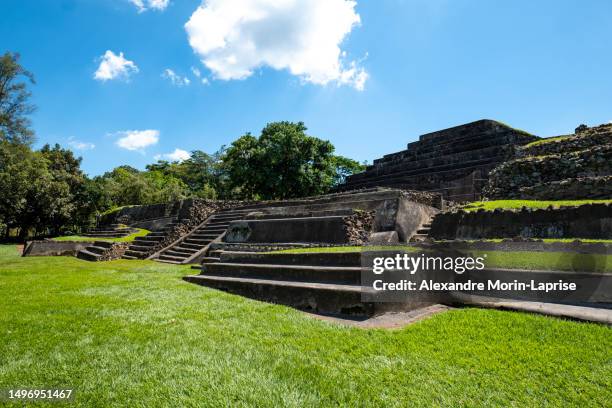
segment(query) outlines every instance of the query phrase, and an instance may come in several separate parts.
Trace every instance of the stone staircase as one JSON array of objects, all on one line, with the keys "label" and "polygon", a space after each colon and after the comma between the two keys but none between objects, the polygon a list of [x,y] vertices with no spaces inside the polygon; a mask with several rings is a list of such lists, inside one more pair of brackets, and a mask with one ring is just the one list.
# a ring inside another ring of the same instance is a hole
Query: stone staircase
[{"label": "stone staircase", "polygon": [[169,231],[171,231],[179,223],[178,219],[174,219],[163,228],[152,232],[143,237],[136,237],[125,253],[122,257],[124,259],[145,259],[150,255],[151,249],[164,240]]},{"label": "stone staircase", "polygon": [[99,261],[103,254],[112,247],[113,243],[105,241],[96,241],[90,246],[88,246],[84,249],[78,251],[76,257],[83,260],[92,261]]},{"label": "stone staircase", "polygon": [[153,257],[153,259],[162,262],[178,264],[182,264],[198,262],[202,259],[206,259],[205,253],[210,243],[224,235],[231,222],[239,220],[253,210],[247,209],[229,209],[220,211],[214,214],[188,234],[165,248]]},{"label": "stone staircase", "polygon": [[120,224],[111,224],[107,225],[103,225],[89,231],[81,235],[88,237],[103,238],[121,238],[132,234],[138,231],[137,229],[133,228]]},{"label": "stone staircase", "polygon": [[410,239],[409,242],[422,242],[428,238],[429,238],[429,235],[434,217],[431,217],[428,221],[421,225],[421,226],[416,232]]},{"label": "stone staircase", "polygon": [[348,253],[311,253],[291,254],[279,252],[273,253],[262,253],[222,251],[219,255],[219,262],[208,264],[201,274],[183,277],[186,281],[273,303],[283,304],[314,313],[366,317],[383,313],[398,306],[397,304],[368,302],[362,300],[361,275],[361,256],[360,252]]}]

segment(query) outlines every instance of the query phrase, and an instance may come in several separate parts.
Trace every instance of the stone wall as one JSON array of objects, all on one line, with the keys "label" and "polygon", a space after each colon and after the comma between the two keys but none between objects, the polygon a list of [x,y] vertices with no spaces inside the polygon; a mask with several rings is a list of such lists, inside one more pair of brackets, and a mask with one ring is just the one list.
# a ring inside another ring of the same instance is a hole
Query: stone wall
[{"label": "stone wall", "polygon": [[106,225],[116,223],[120,223],[130,225],[139,222],[177,216],[180,209],[184,203],[184,201],[172,201],[174,202],[146,205],[141,205],[124,207],[111,213],[101,216],[97,223],[100,225]]},{"label": "stone wall", "polygon": [[490,174],[488,183],[483,190],[485,197],[492,199],[545,199],[550,200],[569,199],[604,198],[612,197],[610,179],[612,175],[612,123],[592,128],[579,128],[577,134],[539,142],[517,149],[517,158],[499,165]]},{"label": "stone wall", "polygon": [[67,241],[39,240],[41,241],[31,241],[26,243],[22,256],[75,256],[78,251],[92,244],[91,242]]},{"label": "stone wall", "polygon": [[590,204],[576,207],[564,207],[557,209],[541,209],[533,210],[526,207],[519,211],[504,210],[468,212],[462,211],[440,214],[434,218],[429,235],[435,239],[473,239],[514,237],[535,238],[573,238],[612,239],[612,205],[606,204]]}]

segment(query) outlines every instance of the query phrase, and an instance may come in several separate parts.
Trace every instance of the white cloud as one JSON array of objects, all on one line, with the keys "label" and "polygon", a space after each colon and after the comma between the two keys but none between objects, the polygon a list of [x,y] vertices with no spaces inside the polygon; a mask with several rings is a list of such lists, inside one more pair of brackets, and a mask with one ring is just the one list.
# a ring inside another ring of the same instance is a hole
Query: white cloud
[{"label": "white cloud", "polygon": [[83,142],[75,139],[71,137],[70,139],[69,137],[68,145],[72,147],[73,149],[78,150],[91,150],[95,148],[95,144],[87,142]]},{"label": "white cloud", "polygon": [[207,85],[209,84],[209,80],[207,78],[203,78],[202,77],[201,82],[203,85]]},{"label": "white cloud", "polygon": [[178,161],[179,162],[185,161],[191,157],[190,153],[184,150],[177,148],[171,153],[162,154],[154,155],[154,159],[157,160],[167,159],[169,161],[174,162]]},{"label": "white cloud", "polygon": [[138,68],[133,61],[127,60],[124,56],[123,52],[120,52],[119,55],[114,54],[111,50],[107,50],[104,55],[100,58],[101,62],[98,68],[94,74],[94,79],[102,81],[105,81],[119,78],[127,80],[132,73],[138,73]]},{"label": "white cloud", "polygon": [[351,0],[206,0],[195,11],[185,25],[191,47],[200,57],[203,63],[217,78],[225,80],[248,78],[259,67],[268,66],[278,70],[286,69],[306,82],[323,85],[330,83],[352,86],[362,90],[369,74],[355,62],[346,61],[346,54],[339,46],[355,26],[360,24],[360,17],[355,10],[356,2]]},{"label": "white cloud", "polygon": [[148,129],[150,130],[129,130],[116,132],[115,135],[121,136],[116,143],[119,147],[132,151],[140,151],[149,146],[156,144],[159,140],[159,130]]},{"label": "white cloud", "polygon": [[131,3],[137,8],[139,13],[145,12],[150,9],[161,11],[165,10],[169,4],[169,0],[127,0]]},{"label": "white cloud", "polygon": [[166,79],[170,80],[170,81],[173,85],[178,86],[180,87],[189,85],[191,81],[186,77],[181,76],[175,73],[173,70],[169,69],[165,69],[161,76]]},{"label": "white cloud", "polygon": [[200,70],[197,68],[192,66],[191,69],[192,72],[194,76],[197,76],[195,77],[200,78],[201,74]]}]

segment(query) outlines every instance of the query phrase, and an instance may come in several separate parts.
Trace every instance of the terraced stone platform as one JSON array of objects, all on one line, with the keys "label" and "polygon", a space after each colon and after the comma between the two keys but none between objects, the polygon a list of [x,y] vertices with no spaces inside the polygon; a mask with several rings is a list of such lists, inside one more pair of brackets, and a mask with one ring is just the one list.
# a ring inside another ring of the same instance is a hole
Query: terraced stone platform
[{"label": "terraced stone platform", "polygon": [[514,147],[534,141],[537,137],[492,120],[481,120],[420,136],[418,141],[409,143],[406,150],[386,155],[376,161],[363,172],[347,177],[346,183],[338,188],[342,191],[379,186],[385,186],[423,191],[433,191],[441,193],[445,199],[456,201],[469,201],[479,199],[481,191],[485,184],[490,171],[513,155]]},{"label": "terraced stone platform", "polygon": [[368,317],[382,314],[389,311],[411,310],[413,305],[401,303],[377,303],[362,300],[363,289],[360,285],[361,269],[361,253],[318,253],[296,254],[233,252],[225,251],[220,253],[220,262],[207,265],[200,275],[185,276],[186,281],[222,290],[256,299],[290,306],[303,310],[320,314]]}]

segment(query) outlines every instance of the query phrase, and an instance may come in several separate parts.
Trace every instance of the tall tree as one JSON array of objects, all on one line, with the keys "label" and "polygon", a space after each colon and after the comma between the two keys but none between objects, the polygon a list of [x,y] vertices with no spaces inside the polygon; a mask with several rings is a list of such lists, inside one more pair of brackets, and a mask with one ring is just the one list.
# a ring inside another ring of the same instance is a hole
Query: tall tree
[{"label": "tall tree", "polygon": [[307,127],[301,122],[295,123],[283,121],[268,124],[263,130],[259,138],[247,134],[236,140],[226,151],[223,157],[223,166],[227,173],[230,187],[235,195],[244,198],[283,199],[323,194],[349,174],[361,167],[355,161],[334,155],[334,146],[329,142],[306,134]]},{"label": "tall tree", "polygon": [[28,102],[31,94],[27,89],[27,82],[34,83],[34,79],[33,75],[19,64],[19,54],[7,52],[0,57],[0,140],[16,143],[31,144],[34,138],[34,133],[30,127],[31,123],[28,117],[36,108]]}]

